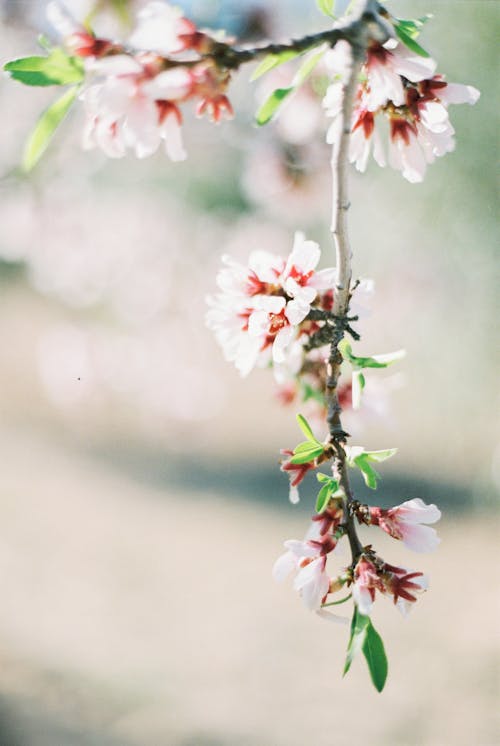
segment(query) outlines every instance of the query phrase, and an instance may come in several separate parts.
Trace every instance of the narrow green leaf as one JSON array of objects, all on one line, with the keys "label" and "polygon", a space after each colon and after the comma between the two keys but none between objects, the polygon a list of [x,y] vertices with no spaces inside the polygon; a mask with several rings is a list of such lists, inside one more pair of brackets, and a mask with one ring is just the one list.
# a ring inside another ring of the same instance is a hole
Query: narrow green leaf
[{"label": "narrow green leaf", "polygon": [[8,72],[12,78],[27,85],[36,86],[65,85],[79,83],[84,79],[84,68],[80,59],[66,55],[61,49],[54,48],[48,56],[35,56],[17,59],[4,64],[4,70]]},{"label": "narrow green leaf", "polygon": [[321,472],[316,475],[318,482],[325,484],[328,483],[336,482],[333,477],[331,477]]},{"label": "narrow green leaf", "polygon": [[294,90],[292,86],[287,88],[280,88],[275,90],[266,100],[259,109],[256,116],[256,123],[261,126],[266,124],[271,120],[278,110],[282,103],[290,93]]},{"label": "narrow green leaf", "polygon": [[315,507],[316,513],[322,513],[327,506],[330,498],[331,490],[329,485],[325,484],[320,490],[318,494]]},{"label": "narrow green leaf", "polygon": [[399,350],[393,353],[374,355],[361,357],[353,355],[351,344],[344,338],[339,344],[338,348],[344,358],[350,362],[354,369],[359,370],[366,368],[385,368],[389,365],[403,358],[406,354],[404,350]]},{"label": "narrow green leaf", "polygon": [[359,468],[362,473],[365,483],[370,489],[376,489],[377,485],[377,480],[380,479],[380,475],[370,464],[366,454],[361,454],[354,459],[354,464]]},{"label": "narrow green leaf", "polygon": [[312,441],[317,443],[318,442],[314,435],[310,426],[306,419],[300,414],[296,414],[296,419],[303,433],[308,440]]},{"label": "narrow green leaf", "polygon": [[427,14],[419,18],[411,20],[407,19],[396,19],[396,24],[409,36],[413,39],[418,38],[425,23],[433,17],[432,14]]},{"label": "narrow green leaf", "polygon": [[355,606],[351,623],[350,633],[350,637],[348,645],[346,659],[343,673],[343,677],[348,672],[357,653],[362,649],[365,637],[367,626],[370,620],[368,616],[361,615],[358,611],[357,607]]},{"label": "narrow green leaf", "polygon": [[272,92],[259,109],[256,116],[256,123],[261,126],[266,124],[273,119],[286,98],[304,83],[325,53],[327,47],[323,47],[313,54],[307,55],[293,78],[292,85],[286,88],[279,88]]},{"label": "narrow green leaf", "polygon": [[368,620],[365,630],[365,634],[362,646],[362,651],[367,662],[371,678],[374,685],[379,693],[383,690],[387,678],[388,670],[388,663],[383,642],[379,634],[376,630],[368,616]]},{"label": "narrow green leaf", "polygon": [[417,54],[425,58],[429,58],[430,54],[418,44],[412,36],[410,36],[400,24],[395,24],[394,27],[397,35],[404,45]]},{"label": "narrow green leaf", "polygon": [[256,80],[271,70],[300,55],[302,53],[292,50],[287,50],[278,54],[269,54],[263,59],[254,71],[250,79],[251,83]]},{"label": "narrow green leaf", "polygon": [[332,18],[336,18],[333,12],[334,8],[335,0],[316,0],[316,4],[318,8],[323,14]]},{"label": "narrow green leaf", "polygon": [[317,513],[323,512],[326,508],[330,499],[338,494],[339,494],[339,486],[338,481],[332,478],[328,478],[328,481],[325,481],[322,487],[319,492],[317,497],[315,509]]},{"label": "narrow green leaf", "polygon": [[293,82],[293,86],[294,88],[298,87],[304,83],[326,52],[326,47],[322,46],[319,50],[317,50],[312,54],[306,56],[294,77]]},{"label": "narrow green leaf", "polygon": [[318,443],[314,443],[307,441],[298,445],[294,450],[294,454],[290,460],[291,463],[299,465],[310,462],[322,454],[324,450],[323,444]]},{"label": "narrow green leaf", "polygon": [[23,159],[23,167],[24,171],[29,172],[36,164],[46,149],[55,131],[67,114],[77,95],[78,87],[75,86],[67,91],[48,108],[43,112],[26,144]]},{"label": "narrow green leaf", "polygon": [[380,463],[390,458],[396,454],[398,449],[397,448],[388,449],[375,451],[366,451],[365,454],[370,462]]}]

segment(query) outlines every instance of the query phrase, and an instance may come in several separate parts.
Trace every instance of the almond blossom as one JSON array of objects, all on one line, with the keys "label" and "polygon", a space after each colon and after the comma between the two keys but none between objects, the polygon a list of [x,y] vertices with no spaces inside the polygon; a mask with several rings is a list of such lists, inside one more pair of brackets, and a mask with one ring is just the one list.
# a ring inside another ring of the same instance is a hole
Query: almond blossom
[{"label": "almond blossom", "polygon": [[360,613],[369,617],[376,594],[376,590],[385,595],[391,595],[395,604],[404,616],[411,609],[410,605],[416,601],[416,595],[427,589],[428,585],[427,578],[420,572],[414,572],[378,561],[362,555],[354,570],[354,582],[352,586],[352,596]]},{"label": "almond blossom", "polygon": [[333,269],[315,271],[321,255],[319,246],[315,242],[306,240],[303,234],[297,232],[292,250],[288,258],[282,258],[265,251],[253,251],[246,266],[223,256],[224,266],[217,276],[217,283],[221,292],[214,297],[209,297],[208,302],[211,307],[207,314],[207,324],[214,331],[227,359],[233,361],[242,375],[247,375],[255,365],[268,363],[271,358],[278,382],[283,383],[289,374],[296,375],[302,366],[302,348],[312,333],[320,329],[317,324],[311,325],[306,319],[312,307],[321,306],[325,295],[331,292],[335,274]]},{"label": "almond blossom", "polygon": [[296,571],[293,586],[299,593],[306,607],[311,610],[319,609],[329,591],[331,581],[326,571],[326,555],[334,550],[336,546],[336,539],[331,535],[320,535],[317,524],[313,523],[303,541],[293,540],[285,541],[284,546],[288,550],[275,561],[272,574],[275,580],[280,583],[287,578],[291,572]]},{"label": "almond blossom", "polygon": [[387,510],[376,507],[369,507],[369,524],[377,525],[394,538],[402,540],[404,545],[409,549],[421,553],[433,551],[438,545],[440,541],[434,529],[425,524],[437,523],[441,516],[440,510],[433,504],[427,505],[418,497],[393,508]]}]

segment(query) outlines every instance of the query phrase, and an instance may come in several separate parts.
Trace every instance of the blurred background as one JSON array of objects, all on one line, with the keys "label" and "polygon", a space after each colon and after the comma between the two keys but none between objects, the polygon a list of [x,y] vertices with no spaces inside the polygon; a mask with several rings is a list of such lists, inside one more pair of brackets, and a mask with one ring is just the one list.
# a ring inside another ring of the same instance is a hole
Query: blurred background
[{"label": "blurred background", "polygon": [[[257,131],[251,120],[267,83],[248,85],[251,69],[241,71],[230,92],[238,117],[217,127],[186,117],[187,162],[172,165],[162,153],[152,159],[111,161],[80,149],[81,111],[72,113],[39,166],[28,178],[19,174],[23,144],[42,109],[56,96],[53,89],[28,89],[4,77],[0,82],[0,254],[1,312],[0,390],[2,462],[0,484],[0,745],[5,746],[218,746],[347,745],[490,746],[500,742],[494,714],[498,690],[498,589],[494,544],[498,531],[496,500],[500,479],[495,340],[495,178],[498,2],[402,2],[388,6],[404,19],[435,11],[422,37],[450,81],[475,85],[483,93],[476,107],[453,107],[450,115],[457,132],[457,151],[431,165],[423,185],[410,185],[395,172],[371,165],[364,177],[353,170],[351,224],[355,274],[374,278],[377,290],[357,350],[369,354],[407,348],[407,358],[392,370],[371,372],[376,407],[345,417],[354,443],[376,449],[399,446],[399,454],[383,467],[383,481],[376,497],[357,482],[359,499],[388,505],[418,496],[443,508],[438,554],[414,557],[368,528],[362,538],[375,541],[386,560],[430,573],[431,589],[405,621],[381,599],[373,618],[386,643],[391,673],[383,696],[372,691],[363,659],[356,662],[346,681],[340,678],[348,629],[325,624],[306,612],[290,587],[275,587],[269,573],[285,539],[301,537],[312,509],[314,483],[306,483],[299,507],[287,503],[288,481],[278,470],[279,449],[297,443],[294,409],[280,405],[269,373],[257,370],[244,382],[222,356],[204,322],[205,296],[213,291],[221,253],[244,259],[254,247],[287,254],[296,228],[322,244],[324,266],[330,266],[328,149],[323,144],[321,109],[310,89],[298,94],[275,125]],[[284,38],[327,27],[313,1],[192,0],[181,4],[198,24],[227,29],[243,39]],[[37,52],[36,34],[47,29],[44,2],[1,2],[1,62]],[[142,3],[103,2],[94,25],[99,33],[126,37],[128,18]],[[66,0],[79,18],[91,10],[87,0]],[[278,73],[279,84],[293,75],[293,66]]]}]

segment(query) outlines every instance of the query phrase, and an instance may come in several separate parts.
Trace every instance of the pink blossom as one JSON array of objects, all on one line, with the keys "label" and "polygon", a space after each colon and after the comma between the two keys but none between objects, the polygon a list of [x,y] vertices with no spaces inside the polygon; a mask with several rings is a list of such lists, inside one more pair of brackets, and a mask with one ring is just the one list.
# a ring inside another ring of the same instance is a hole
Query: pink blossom
[{"label": "pink blossom", "polygon": [[425,524],[435,523],[441,518],[441,512],[434,504],[426,505],[419,497],[405,502],[398,506],[387,510],[376,507],[370,507],[370,525],[377,525],[394,538],[402,540],[405,546],[414,551],[422,553],[433,551],[440,541],[434,529]]},{"label": "pink blossom", "polygon": [[377,43],[373,43],[368,50],[366,63],[367,81],[366,105],[368,110],[374,112],[390,100],[396,107],[405,104],[405,90],[401,76],[412,82],[417,82],[425,79],[433,75],[437,66],[434,60],[417,55],[402,44],[391,39],[383,46]]},{"label": "pink blossom", "polygon": [[285,541],[284,545],[287,550],[275,563],[273,569],[273,577],[278,582],[284,581],[292,571],[297,571],[294,580],[294,589],[298,591],[306,607],[312,610],[319,609],[330,588],[330,579],[326,572],[326,555],[335,549],[336,541],[333,536],[319,536],[317,524],[312,524],[304,541],[292,540]]},{"label": "pink blossom", "polygon": [[373,603],[376,597],[376,590],[385,595],[392,595],[393,601],[403,615],[407,614],[412,604],[417,600],[416,595],[427,589],[429,580],[420,572],[414,572],[371,559],[363,555],[358,562],[354,571],[354,582],[352,588],[353,599],[362,615],[370,615]]},{"label": "pink blossom", "polygon": [[193,43],[193,36],[196,32],[196,28],[193,23],[184,17],[181,9],[163,2],[154,1],[148,3],[138,14],[137,19],[138,23],[129,40],[130,44],[137,49],[142,50],[154,51],[160,54],[168,56],[182,51],[191,47]]},{"label": "pink blossom", "polygon": [[150,57],[134,58],[127,55],[117,55],[93,62],[88,70],[103,80],[87,87],[81,97],[85,106],[87,118],[84,134],[84,145],[87,149],[99,147],[111,158],[123,157],[130,147],[139,158],[147,157],[156,151],[163,140],[167,154],[173,160],[183,160],[186,156],[182,143],[181,130],[181,114],[176,103],[188,94],[191,80],[188,71],[180,68],[159,73],[156,60]]}]

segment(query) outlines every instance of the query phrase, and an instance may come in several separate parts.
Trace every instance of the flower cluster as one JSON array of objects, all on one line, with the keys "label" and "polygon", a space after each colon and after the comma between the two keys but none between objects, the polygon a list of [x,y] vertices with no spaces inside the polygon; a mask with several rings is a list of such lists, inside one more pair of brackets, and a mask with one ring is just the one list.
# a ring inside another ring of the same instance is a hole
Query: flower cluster
[{"label": "flower cluster", "polygon": [[[233,111],[226,94],[229,78],[229,72],[217,66],[210,57],[204,57],[215,43],[212,38],[197,30],[192,22],[183,17],[181,10],[161,2],[150,2],[139,12],[137,25],[126,46],[109,40],[96,38],[87,29],[76,22],[56,3],[49,4],[49,18],[62,37],[66,48],[75,56],[84,58],[86,81],[81,97],[85,107],[86,119],[84,134],[84,148],[100,148],[109,158],[123,157],[130,148],[140,159],[155,153],[162,142],[168,156],[175,162],[186,158],[181,131],[182,117],[180,105],[189,100],[196,101],[196,115],[206,115],[217,123],[224,117],[232,117]],[[190,56],[185,65],[179,64],[176,55],[187,52]]]},{"label": "flower cluster", "polygon": [[227,360],[234,363],[241,375],[246,376],[256,365],[264,367],[271,363],[278,381],[282,381],[290,374],[296,374],[302,369],[304,353],[321,324],[308,318],[312,309],[329,311],[332,305],[335,270],[330,268],[317,271],[321,253],[318,244],[305,238],[302,233],[296,233],[293,248],[287,259],[261,250],[252,252],[247,265],[243,265],[226,256],[223,259],[224,267],[217,276],[217,283],[221,292],[208,299],[210,308],[207,314],[207,324],[214,332]]},{"label": "flower cluster", "polygon": [[[295,572],[294,586],[308,609],[317,611],[328,605],[327,597],[343,588],[349,588],[359,613],[369,616],[377,592],[390,597],[404,616],[416,600],[416,596],[428,588],[428,579],[420,572],[411,571],[388,564],[375,554],[370,545],[365,548],[349,567],[341,568],[339,573],[331,578],[326,569],[327,555],[336,549],[345,531],[345,497],[338,491],[322,511],[314,515],[312,524],[304,541],[290,540],[285,542],[286,552],[278,558],[273,569],[273,577],[278,581],[283,581],[291,572]],[[406,546],[416,552],[429,552],[436,548],[439,541],[435,530],[424,524],[437,522],[441,514],[436,505],[427,505],[420,499],[413,499],[386,511],[378,507],[357,506],[357,515],[360,522],[377,525],[394,538],[401,539]]]},{"label": "flower cluster", "polygon": [[[379,129],[385,119],[389,126],[388,160],[391,167],[402,172],[403,176],[412,183],[422,182],[426,171],[426,166],[455,148],[454,129],[449,119],[448,105],[462,103],[475,104],[480,94],[476,88],[466,85],[447,83],[442,75],[436,73],[436,64],[433,59],[416,54],[392,38],[383,45],[373,41],[369,46],[358,89],[352,119],[352,133],[350,143],[350,160],[360,172],[365,170],[371,151],[378,165],[386,166],[386,158]],[[324,101],[327,115],[333,117],[334,121],[328,133],[328,141],[333,142],[338,133],[336,124],[342,99],[342,83],[351,66],[350,46],[340,41],[330,58],[330,72],[336,79],[328,89]]]}]

